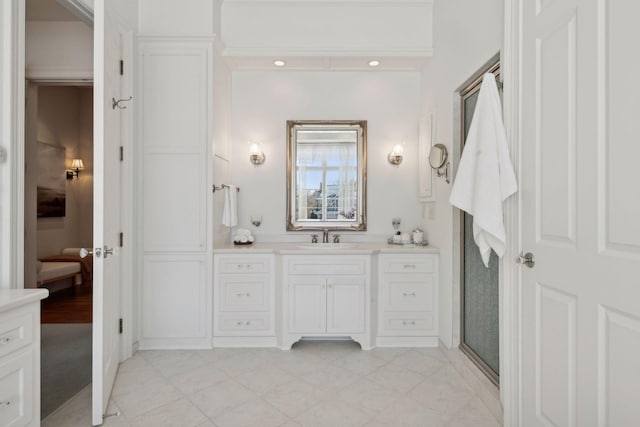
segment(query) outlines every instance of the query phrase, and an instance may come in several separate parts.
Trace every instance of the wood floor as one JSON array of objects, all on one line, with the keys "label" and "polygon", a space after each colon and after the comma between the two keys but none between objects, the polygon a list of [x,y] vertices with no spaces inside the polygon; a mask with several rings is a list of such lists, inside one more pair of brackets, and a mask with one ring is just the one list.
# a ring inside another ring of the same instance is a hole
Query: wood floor
[{"label": "wood floor", "polygon": [[92,323],[92,285],[90,282],[82,285],[54,292],[47,298],[41,301],[41,321],[43,324],[48,323]]}]

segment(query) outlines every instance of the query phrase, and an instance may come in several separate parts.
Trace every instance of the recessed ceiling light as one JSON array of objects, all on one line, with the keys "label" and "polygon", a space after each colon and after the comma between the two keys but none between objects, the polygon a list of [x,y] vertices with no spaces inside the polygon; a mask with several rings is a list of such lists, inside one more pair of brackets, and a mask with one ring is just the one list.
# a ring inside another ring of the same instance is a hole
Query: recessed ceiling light
[{"label": "recessed ceiling light", "polygon": [[284,67],[286,64],[287,63],[283,60],[274,60],[273,63],[275,66],[280,67]]},{"label": "recessed ceiling light", "polygon": [[371,67],[376,67],[380,65],[380,61],[378,60],[372,60],[368,62],[368,65]]}]

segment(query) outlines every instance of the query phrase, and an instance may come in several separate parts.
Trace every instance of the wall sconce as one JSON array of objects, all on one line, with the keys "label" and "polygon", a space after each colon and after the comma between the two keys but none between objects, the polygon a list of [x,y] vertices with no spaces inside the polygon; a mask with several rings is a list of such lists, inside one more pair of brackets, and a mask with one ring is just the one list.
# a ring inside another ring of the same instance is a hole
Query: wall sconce
[{"label": "wall sconce", "polygon": [[79,171],[83,170],[84,168],[83,161],[80,159],[73,159],[72,162],[71,169],[67,170],[66,171],[66,178],[67,180],[71,180],[75,178],[77,181],[79,178]]},{"label": "wall sconce", "polygon": [[257,165],[261,165],[265,160],[265,155],[262,151],[260,145],[257,143],[252,143],[249,150],[250,152],[250,160],[252,164]]},{"label": "wall sconce", "polygon": [[403,148],[402,144],[396,144],[391,151],[388,156],[388,160],[390,164],[397,165],[401,164],[403,160]]}]

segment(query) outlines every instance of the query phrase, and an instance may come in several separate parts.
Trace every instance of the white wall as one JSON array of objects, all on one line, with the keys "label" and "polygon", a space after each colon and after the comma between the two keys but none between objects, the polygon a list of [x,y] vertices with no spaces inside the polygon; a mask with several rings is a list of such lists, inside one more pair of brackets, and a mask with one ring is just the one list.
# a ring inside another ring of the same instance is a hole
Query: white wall
[{"label": "white wall", "polygon": [[58,22],[31,21],[26,23],[26,32],[25,36],[26,48],[25,64],[27,78],[36,79],[93,79],[93,30],[83,23],[70,21]]},{"label": "white wall", "polygon": [[[66,216],[61,218],[39,218],[37,222],[37,254],[38,258],[59,253],[62,247],[92,247],[93,187],[92,89],[86,88],[55,86],[40,86],[38,97],[38,140],[66,147],[66,166],[69,167],[73,158],[82,158],[86,170],[81,171],[79,180],[67,181],[66,208]],[[26,195],[31,198],[36,195]]]},{"label": "white wall", "polygon": [[[434,5],[434,41],[435,53],[422,74],[423,90],[423,111],[427,113],[433,111],[437,112],[437,137],[435,142],[445,144],[450,153],[454,152],[453,142],[455,133],[459,130],[454,128],[454,97],[456,89],[462,84],[480,67],[501,49],[503,38],[503,0],[437,0]],[[457,345],[459,340],[459,296],[453,291],[459,291],[459,284],[454,282],[454,266],[453,241],[459,237],[453,235],[453,209],[449,203],[451,185],[445,183],[444,178],[435,180],[436,190],[436,202],[424,210],[431,212],[423,224],[430,242],[441,249],[440,326],[442,341],[448,346]]]},{"label": "white wall", "polygon": [[228,53],[260,56],[274,52],[286,54],[309,56],[333,54],[362,56],[373,52],[396,56],[429,55],[432,47],[432,0],[401,0],[347,1],[289,0],[265,1],[226,0],[223,5],[222,37]]},{"label": "white wall", "polygon": [[[393,234],[392,217],[401,217],[403,222],[401,228],[408,231],[420,224],[421,207],[417,199],[417,174],[418,124],[420,105],[420,74],[416,72],[267,72],[234,72],[232,79],[232,104],[231,173],[232,183],[241,187],[238,199],[239,226],[252,229],[258,241],[289,239],[308,240],[310,232],[286,232],[285,220],[286,188],[286,120],[368,120],[367,158],[368,162],[367,203],[368,231],[364,233],[342,233],[344,240],[369,238],[379,240]],[[249,163],[248,141],[260,141],[266,157],[265,164],[256,167]],[[405,161],[398,167],[389,165],[387,156],[393,145],[405,141]],[[251,215],[261,215],[264,221],[259,228],[252,226],[249,220]]]},{"label": "white wall", "polygon": [[147,35],[209,35],[215,33],[214,16],[218,1],[214,0],[139,0],[138,19],[138,32]]}]

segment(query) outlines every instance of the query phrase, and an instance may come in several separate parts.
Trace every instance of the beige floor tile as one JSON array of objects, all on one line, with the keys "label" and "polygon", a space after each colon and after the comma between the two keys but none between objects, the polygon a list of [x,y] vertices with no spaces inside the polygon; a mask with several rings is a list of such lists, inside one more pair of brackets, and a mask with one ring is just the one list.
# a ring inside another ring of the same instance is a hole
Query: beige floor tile
[{"label": "beige floor tile", "polygon": [[142,356],[165,377],[169,377],[198,367],[204,365],[202,358],[198,356],[198,352],[193,350],[175,350],[157,351],[143,351]]},{"label": "beige floor tile", "polygon": [[302,377],[303,380],[311,385],[330,392],[335,393],[357,380],[359,376],[344,368],[337,366],[329,365],[308,373]]},{"label": "beige floor tile", "polygon": [[288,417],[267,402],[260,398],[256,398],[227,411],[214,418],[214,423],[219,427],[277,427],[288,421]]},{"label": "beige floor tile", "polygon": [[407,398],[398,401],[388,409],[384,411],[372,420],[366,427],[444,427],[449,417],[429,409],[418,403]]},{"label": "beige floor tile", "polygon": [[127,419],[132,419],[137,416],[165,405],[180,399],[182,395],[177,389],[164,378],[155,378],[152,380],[145,382],[143,386],[122,394],[114,395],[113,399]]},{"label": "beige floor tile", "polygon": [[410,350],[393,359],[392,364],[403,367],[411,371],[417,372],[427,377],[433,374],[442,368],[445,362],[435,358],[427,356],[423,353],[412,350]]},{"label": "beige floor tile", "polygon": [[362,427],[372,416],[360,409],[347,404],[338,399],[332,398],[319,403],[294,419],[305,427]]},{"label": "beige floor tile", "polygon": [[205,364],[197,367],[169,377],[169,381],[185,395],[189,395],[195,393],[195,392],[209,387],[224,380],[228,379],[228,375],[219,369]]},{"label": "beige floor tile", "polygon": [[131,420],[131,427],[155,427],[159,426],[174,427],[196,427],[208,420],[205,415],[188,400],[183,398],[136,417]]},{"label": "beige floor tile", "polygon": [[194,404],[208,417],[212,419],[226,411],[255,398],[256,395],[243,386],[232,380],[226,380],[215,385],[199,391],[189,396],[189,400]]},{"label": "beige floor tile", "polygon": [[415,401],[428,408],[447,415],[454,415],[468,404],[474,397],[472,392],[459,376],[456,380],[450,372],[442,372],[448,369],[446,366],[444,369],[428,378],[411,390],[408,396]]},{"label": "beige floor tile", "polygon": [[262,395],[270,391],[277,386],[296,380],[296,377],[293,376],[279,368],[274,366],[270,366],[265,368],[260,369],[242,374],[234,379],[258,395]]},{"label": "beige floor tile", "polygon": [[367,375],[366,377],[371,380],[382,386],[387,387],[402,393],[406,393],[426,378],[422,375],[393,364],[387,364]]},{"label": "beige floor tile", "polygon": [[375,356],[369,351],[360,351],[360,352],[348,355],[335,360],[334,364],[347,369],[359,375],[366,375],[390,362]]},{"label": "beige floor tile", "polygon": [[409,348],[399,347],[376,347],[369,351],[368,353],[374,356],[384,360],[390,361],[394,359],[400,355],[410,350]]},{"label": "beige floor tile", "polygon": [[468,404],[455,414],[446,427],[500,427],[500,423],[495,419],[484,405],[478,398],[474,398]]},{"label": "beige floor tile", "polygon": [[316,404],[321,400],[327,396],[327,392],[299,380],[297,380],[277,386],[262,397],[279,410],[290,417],[295,417],[312,406]]},{"label": "beige floor tile", "polygon": [[400,399],[405,398],[404,395],[394,390],[381,386],[374,382],[366,378],[362,378],[342,390],[338,393],[337,397],[345,403],[359,408],[372,415],[376,415],[386,410],[391,407]]}]

